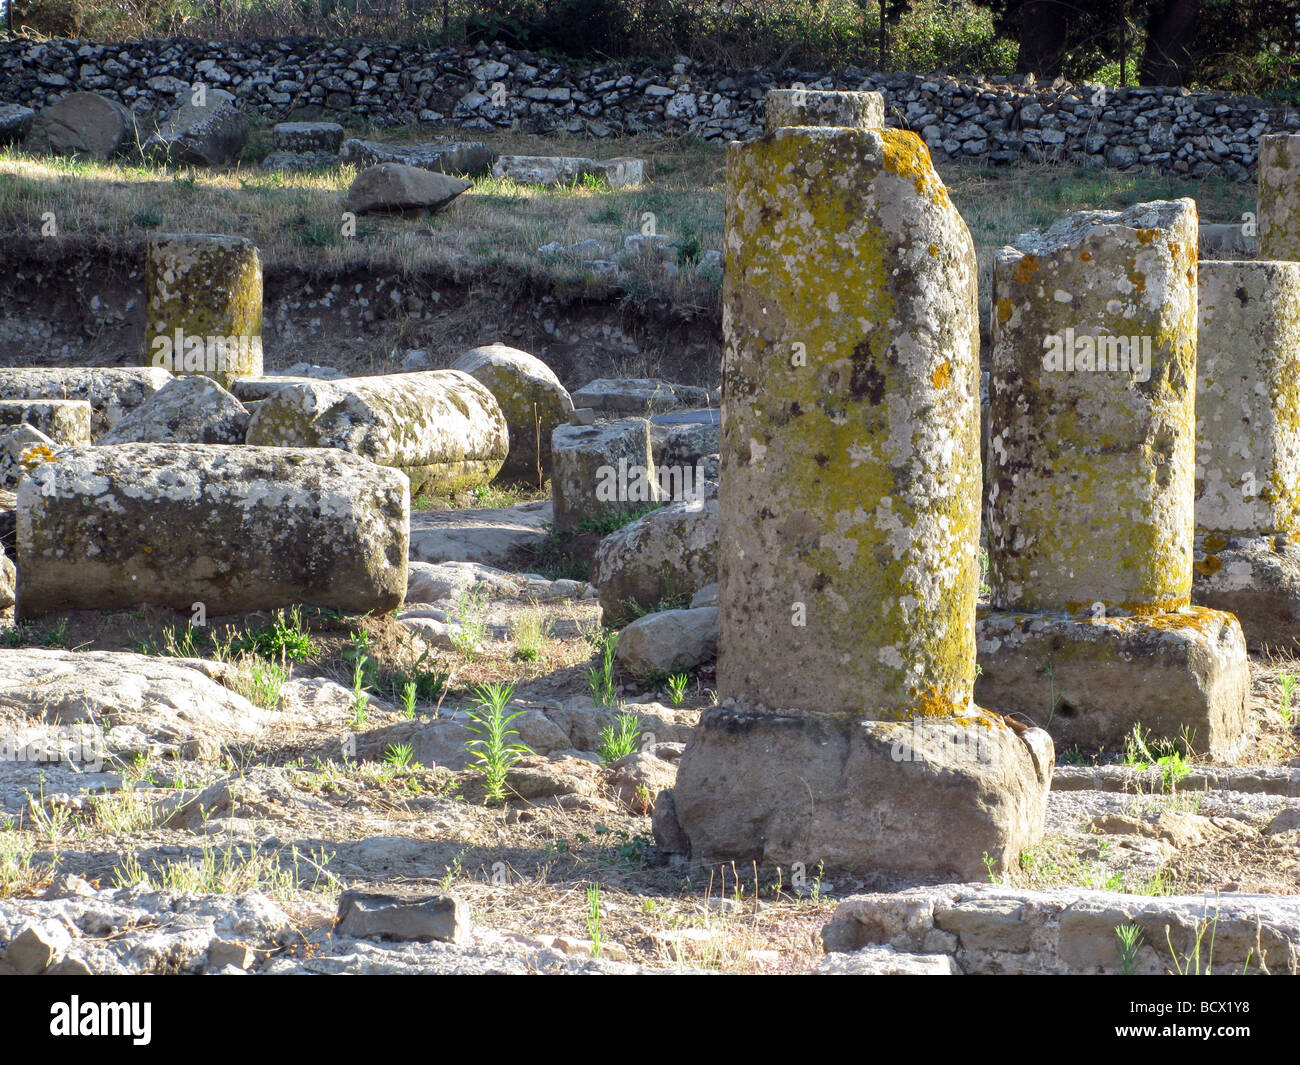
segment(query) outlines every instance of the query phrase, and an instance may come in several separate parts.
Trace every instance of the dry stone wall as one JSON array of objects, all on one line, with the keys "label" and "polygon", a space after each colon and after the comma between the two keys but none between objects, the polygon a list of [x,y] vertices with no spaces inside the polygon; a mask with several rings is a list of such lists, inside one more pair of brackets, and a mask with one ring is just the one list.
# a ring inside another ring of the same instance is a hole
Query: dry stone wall
[{"label": "dry stone wall", "polygon": [[1254,171],[1260,135],[1300,131],[1300,112],[1255,98],[1163,88],[1118,89],[1099,85],[1037,85],[1022,78],[990,79],[941,75],[876,74],[851,67],[835,75],[823,72],[713,69],[682,61],[670,66],[581,66],[498,45],[420,50],[395,44],[292,39],[265,39],[236,42],[169,40],[102,44],[70,40],[0,42],[0,100],[39,108],[79,89],[117,98],[141,117],[171,108],[177,92],[197,81],[231,92],[247,109],[275,119],[317,112],[387,124],[415,122],[484,130],[514,126],[533,132],[560,131],[597,138],[625,134],[695,135],[709,139],[745,139],[762,133],[764,95],[771,87],[881,91],[889,125],[921,133],[934,155],[982,159],[997,165],[1053,158],[1112,168],[1147,165],[1196,176],[1216,172],[1244,180]]}]

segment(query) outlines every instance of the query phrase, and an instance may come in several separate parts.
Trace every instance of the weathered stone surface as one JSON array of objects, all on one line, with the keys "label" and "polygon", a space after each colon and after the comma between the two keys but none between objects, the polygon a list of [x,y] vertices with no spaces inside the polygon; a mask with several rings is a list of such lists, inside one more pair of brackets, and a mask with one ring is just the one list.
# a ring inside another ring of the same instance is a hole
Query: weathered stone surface
[{"label": "weathered stone surface", "polygon": [[714,606],[695,609],[674,609],[648,614],[631,622],[620,632],[616,654],[618,662],[631,673],[639,677],[648,677],[693,669],[716,656],[718,628],[718,608]]},{"label": "weathered stone surface", "polygon": [[1009,865],[1040,836],[1054,751],[1046,734],[1035,728],[1019,735],[992,717],[980,723],[920,717],[911,724],[855,720],[842,715],[792,715],[744,712],[725,706],[704,711],[683,755],[672,794],[677,822],[690,842],[690,857],[698,861],[737,860],[812,867],[823,861],[828,869],[881,870],[976,880],[987,876],[984,854],[1000,867]]},{"label": "weathered stone surface", "polygon": [[471,187],[471,183],[462,179],[395,163],[385,163],[363,170],[350,186],[344,205],[347,210],[359,213],[378,211],[402,212],[427,209],[433,211],[440,210]]},{"label": "weathered stone surface", "polygon": [[1195,545],[1193,594],[1196,602],[1237,615],[1250,650],[1261,651],[1270,648],[1291,652],[1300,648],[1300,543],[1293,534],[1231,536],[1209,533],[1198,536]]},{"label": "weathered stone surface", "polygon": [[831,953],[818,965],[817,973],[823,975],[874,975],[905,976],[960,975],[961,971],[950,957],[939,955],[926,955],[901,952],[887,946],[865,947],[851,953]]},{"label": "weathered stone surface", "polygon": [[658,501],[659,493],[649,442],[648,423],[643,419],[626,419],[621,421],[585,426],[560,425],[552,433],[552,499],[554,506],[554,527],[559,532],[575,532],[584,521],[595,521],[616,513],[632,512]]},{"label": "weathered stone surface", "polygon": [[336,167],[339,161],[336,153],[325,151],[274,151],[267,154],[260,163],[261,168],[268,171],[304,171]]},{"label": "weathered stone surface", "polygon": [[0,144],[12,144],[23,140],[30,130],[36,114],[33,109],[18,104],[6,103],[0,105]]},{"label": "weathered stone surface", "polygon": [[[651,446],[663,498],[677,500],[705,498],[716,494],[714,487],[719,479],[720,455],[720,425],[719,410],[714,408],[695,411],[682,411],[659,415],[650,419]],[[698,415],[700,421],[685,420]]]},{"label": "weathered stone surface", "polygon": [[771,89],[766,93],[764,116],[766,133],[784,126],[813,126],[846,127],[878,129],[885,127],[884,98],[879,92],[824,91],[801,89]]},{"label": "weathered stone surface", "polygon": [[33,975],[43,973],[61,957],[73,940],[66,926],[55,920],[39,920],[28,923],[22,927],[7,945],[3,959],[21,975]]},{"label": "weathered stone surface", "polygon": [[0,426],[15,427],[25,424],[41,432],[59,445],[85,445],[91,442],[92,407],[88,401],[79,400],[13,399],[0,401]]},{"label": "weathered stone surface", "polygon": [[272,127],[272,144],[277,151],[290,152],[326,152],[338,155],[344,140],[343,126],[335,122],[281,122]]},{"label": "weathered stone surface", "polygon": [[43,462],[51,459],[60,445],[31,425],[21,424],[0,431],[0,488],[13,490],[28,471]]},{"label": "weathered stone surface", "polygon": [[249,412],[238,400],[215,381],[205,376],[187,376],[174,379],[134,410],[97,442],[102,445],[139,442],[234,444],[243,443],[249,419]]},{"label": "weathered stone surface", "polygon": [[1300,263],[1202,261],[1199,265],[1196,424],[1196,524],[1198,533],[1245,535],[1300,531]]},{"label": "weathered stone surface", "polygon": [[[728,147],[728,262],[724,278],[724,405],[719,523],[719,708],[705,713],[683,755],[672,797],[677,826],[695,860],[825,863],[830,868],[977,877],[987,861],[1003,867],[1041,834],[1054,754],[1050,737],[1036,728],[1018,732],[972,703],[980,486],[976,268],[973,244],[920,139],[907,132],[785,126],[757,140]],[[657,816],[657,839],[677,835]]]},{"label": "weathered stone surface", "polygon": [[338,448],[403,471],[410,479],[412,493],[422,490],[453,491],[488,482],[496,475],[508,452],[508,432],[504,416],[492,394],[474,378],[458,370],[439,370],[332,381],[303,382],[281,389],[262,401],[250,420],[246,438],[250,445]]},{"label": "weathered stone surface", "polygon": [[91,92],[74,92],[42,109],[36,116],[28,136],[27,147],[32,150],[82,156],[104,161],[125,150],[133,143],[136,135],[135,121],[130,111],[120,103]]},{"label": "weathered stone surface", "polygon": [[262,374],[262,268],[260,252],[252,242],[241,237],[207,234],[157,235],[149,241],[146,264],[146,364],[180,374],[202,374],[227,387],[236,377]]},{"label": "weathered stone surface", "polygon": [[[1192,955],[1200,932],[1200,969],[1218,974],[1265,973],[1294,974],[1300,966],[1300,906],[1294,898],[1228,892],[1207,896],[1145,896],[1071,887],[1035,890],[974,883],[913,888],[900,892],[857,895],[840,902],[822,934],[827,952],[857,951],[874,945],[952,962],[965,974],[1118,974],[1121,970],[1115,928],[1135,924],[1141,933],[1133,971],[1141,975],[1170,975]],[[1208,944],[1212,927],[1215,946],[1211,959]]]},{"label": "weathered stone surface", "polygon": [[547,530],[553,519],[553,508],[550,501],[540,501],[511,508],[482,508],[442,512],[436,511],[417,511],[412,513],[410,536],[410,559],[431,563],[463,561],[495,566],[508,566],[519,550],[542,543],[547,537]]},{"label": "weathered stone surface", "polygon": [[1185,727],[1195,750],[1225,761],[1235,757],[1247,727],[1249,678],[1245,638],[1233,615],[1198,607],[1140,617],[1079,618],[982,610],[975,628],[981,669],[974,688],[978,703],[1050,731],[1057,747],[1114,748],[1137,725],[1160,741],[1176,741]]},{"label": "weathered stone surface", "polygon": [[514,181],[521,184],[534,184],[546,186],[570,186],[590,175],[604,178],[611,188],[622,188],[641,184],[644,178],[644,160],[623,157],[602,161],[581,157],[550,157],[511,155],[503,155],[497,159],[492,169],[493,176]]},{"label": "weathered stone surface", "polygon": [[358,139],[349,139],[342,144],[339,161],[363,168],[385,163],[395,163],[445,174],[465,176],[480,176],[489,173],[496,158],[496,153],[481,142],[440,141],[420,144],[388,144]]},{"label": "weathered stone surface", "polygon": [[342,894],[339,903],[336,934],[358,938],[406,940],[435,940],[463,944],[469,941],[472,929],[469,905],[457,896],[445,895],[412,898],[350,890]]},{"label": "weathered stone surface", "polygon": [[115,608],[155,603],[189,611],[201,601],[211,615],[306,603],[356,612],[389,610],[401,604],[406,585],[409,490],[406,478],[345,452],[201,445],[126,444],[108,448],[72,448],[30,472],[18,488],[18,615],[29,616],[60,609]]},{"label": "weathered stone surface", "polygon": [[5,553],[3,547],[0,547],[0,610],[6,610],[14,605],[16,597],[16,568],[13,562]]},{"label": "weathered stone surface", "polygon": [[573,406],[568,392],[548,366],[541,360],[523,351],[501,344],[492,344],[471,349],[458,358],[451,367],[469,374],[485,386],[497,400],[508,425],[510,449],[498,476],[537,481],[551,475],[551,434],[556,427],[566,423]]},{"label": "weathered stone surface", "polygon": [[1191,199],[1140,204],[1121,212],[1081,212],[998,253],[994,262],[993,352],[990,385],[990,461],[987,524],[993,606],[1014,610],[1092,613],[1099,602],[1107,614],[1177,609],[1190,603],[1195,430],[1194,415],[1196,340],[1196,209]]},{"label": "weathered stone surface", "polygon": [[687,602],[700,588],[717,580],[718,526],[718,505],[716,501],[678,502],[650,512],[603,538],[592,562],[591,579],[600,592],[604,624],[611,626],[624,625],[643,611],[656,609],[660,603]]},{"label": "weathered stone surface", "polygon": [[1300,261],[1300,134],[1292,133],[1263,135],[1259,140],[1258,200],[1259,258],[1266,260]]},{"label": "weathered stone surface", "polygon": [[93,408],[92,437],[97,437],[116,424],[128,413],[172,379],[172,374],[164,368],[43,367],[39,368],[0,368],[0,399],[26,399],[49,398],[87,400]]},{"label": "weathered stone surface", "polygon": [[657,379],[601,378],[589,382],[573,393],[572,400],[575,407],[593,409],[606,416],[628,415],[649,416],[683,408],[706,406],[710,398],[707,390],[693,386],[681,385]]},{"label": "weathered stone surface", "polygon": [[142,146],[144,152],[159,155],[170,161],[206,166],[226,166],[237,159],[248,138],[249,124],[235,97],[225,90],[209,88],[199,98],[188,88],[177,96],[172,114]]},{"label": "weathered stone surface", "polygon": [[1253,234],[1247,235],[1243,223],[1209,223],[1201,222],[1199,226],[1198,253],[1200,259],[1217,261],[1236,260],[1252,260],[1258,257],[1259,246],[1257,236]]},{"label": "weathered stone surface", "polygon": [[7,683],[0,701],[0,742],[30,761],[71,761],[97,771],[99,764],[123,766],[140,753],[210,761],[218,758],[224,745],[249,742],[260,738],[276,717],[235,692],[237,666],[122,652],[0,648],[0,664]]}]

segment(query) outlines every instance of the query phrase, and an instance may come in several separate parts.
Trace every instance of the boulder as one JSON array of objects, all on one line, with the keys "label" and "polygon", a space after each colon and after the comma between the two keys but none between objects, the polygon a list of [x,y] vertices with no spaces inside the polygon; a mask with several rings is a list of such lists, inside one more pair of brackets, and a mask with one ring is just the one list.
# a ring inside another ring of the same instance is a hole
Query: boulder
[{"label": "boulder", "polygon": [[426,209],[437,212],[471,187],[471,183],[461,179],[401,164],[385,163],[370,168],[359,174],[350,187],[344,204],[345,209],[359,214],[378,211],[401,212]]},{"label": "boulder", "polygon": [[238,400],[215,381],[203,376],[176,377],[128,415],[97,442],[102,445],[139,442],[174,443],[243,444],[250,413]]},{"label": "boulder", "polygon": [[485,386],[497,400],[508,425],[510,448],[499,476],[536,481],[551,474],[551,435],[556,427],[567,422],[572,402],[566,389],[543,361],[521,350],[497,343],[472,349],[458,358],[451,368],[466,372]]},{"label": "boulder", "polygon": [[27,425],[39,431],[59,445],[85,445],[91,442],[92,409],[89,403],[82,400],[20,399],[0,400],[0,426],[13,427]]},{"label": "boulder", "polygon": [[302,382],[280,389],[262,401],[250,420],[246,440],[252,445],[325,448],[338,448],[405,472],[410,477],[412,493],[423,489],[449,492],[488,482],[497,474],[508,452],[508,430],[501,410],[491,393],[470,375],[452,369],[329,381]]},{"label": "boulder", "polygon": [[443,141],[417,144],[386,144],[360,139],[350,139],[342,143],[339,161],[366,168],[385,163],[393,163],[443,174],[477,176],[489,174],[497,154],[483,143]]},{"label": "boulder", "polygon": [[644,160],[624,157],[603,161],[582,157],[551,157],[507,155],[499,157],[492,169],[493,176],[499,179],[507,179],[522,184],[533,184],[547,186],[572,186],[588,175],[603,177],[611,188],[621,188],[641,184],[644,178]]},{"label": "boulder", "polygon": [[96,438],[120,421],[128,413],[172,379],[172,374],[164,368],[41,367],[31,368],[0,369],[0,399],[25,399],[48,398],[87,400],[92,408],[91,436]]},{"label": "boulder", "polygon": [[30,472],[20,485],[18,496],[18,609],[21,617],[57,610],[126,608],[152,603],[189,611],[198,601],[211,616],[304,603],[356,613],[397,608],[405,595],[410,491],[405,477],[342,451],[193,444],[180,449],[164,443],[70,448]]},{"label": "boulder", "polygon": [[35,111],[28,107],[15,104],[0,104],[0,145],[21,142],[28,134],[35,118]]},{"label": "boulder", "polygon": [[717,559],[719,530],[717,501],[678,502],[655,510],[605,537],[596,552],[591,569],[591,579],[599,591],[605,625],[618,626],[666,601],[684,605],[701,589],[717,580]]},{"label": "boulder", "polygon": [[649,443],[648,423],[643,419],[628,419],[620,421],[583,426],[561,425],[552,433],[552,496],[554,507],[554,528],[559,532],[575,532],[585,521],[602,521],[614,515],[634,512],[658,501],[659,494]]},{"label": "boulder", "polygon": [[470,940],[472,927],[469,905],[460,899],[449,895],[437,895],[426,897],[407,897],[348,890],[340,898],[334,935],[358,938],[401,940],[439,940],[463,945]]},{"label": "boulder", "polygon": [[657,379],[595,379],[573,393],[572,400],[575,407],[593,409],[607,416],[630,415],[649,416],[683,408],[708,406],[711,398],[708,390],[693,386],[680,385]]},{"label": "boulder", "polygon": [[547,530],[554,518],[551,501],[540,501],[509,508],[482,508],[448,511],[417,511],[412,513],[410,536],[410,559],[431,563],[465,561],[494,566],[509,566],[518,550],[539,545],[547,539]]},{"label": "boulder", "polygon": [[716,657],[717,649],[719,608],[714,606],[695,609],[675,609],[648,614],[628,624],[619,635],[616,656],[619,663],[636,677],[654,677],[692,669]]},{"label": "boulder", "polygon": [[170,117],[143,145],[143,152],[161,156],[169,161],[206,166],[223,166],[233,163],[238,157],[248,139],[249,125],[235,96],[221,89],[207,89],[198,100],[192,91],[186,89],[176,98],[176,105]]},{"label": "boulder", "polygon": [[32,124],[26,145],[32,150],[88,157],[100,161],[105,161],[127,149],[136,138],[136,127],[133,115],[122,104],[94,93],[75,92],[40,110]]}]

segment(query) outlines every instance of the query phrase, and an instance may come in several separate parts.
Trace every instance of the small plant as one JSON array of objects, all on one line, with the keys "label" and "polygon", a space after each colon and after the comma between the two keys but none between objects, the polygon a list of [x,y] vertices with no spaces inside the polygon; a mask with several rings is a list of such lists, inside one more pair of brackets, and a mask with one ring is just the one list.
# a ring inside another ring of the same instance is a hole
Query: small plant
[{"label": "small plant", "polygon": [[511,624],[511,634],[516,646],[513,657],[518,661],[531,662],[538,660],[545,642],[549,636],[549,622],[539,610],[528,610],[520,614]]},{"label": "small plant", "polygon": [[176,627],[168,626],[163,629],[163,638],[162,653],[169,656],[184,658],[196,658],[201,656],[197,644],[198,630],[189,624],[183,630],[177,631]]},{"label": "small plant", "polygon": [[374,687],[376,662],[369,652],[374,642],[373,636],[364,629],[349,631],[349,646],[343,650],[342,657],[353,667],[354,675],[358,665],[362,668],[365,686]]},{"label": "small plant", "polygon": [[417,682],[409,681],[403,687],[401,693],[402,712],[405,719],[414,720],[416,716],[417,695],[418,687]]},{"label": "small plant", "polygon": [[1135,724],[1132,733],[1125,741],[1125,751],[1121,762],[1139,770],[1157,768],[1161,770],[1163,792],[1174,792],[1177,786],[1192,770],[1187,752],[1191,750],[1190,739],[1185,731],[1181,734],[1182,750],[1170,742],[1148,744],[1149,732],[1145,738],[1141,726]]},{"label": "small plant", "polygon": [[139,227],[147,229],[153,229],[158,227],[163,221],[163,216],[158,212],[154,210],[149,210],[138,212],[132,216],[132,222]]},{"label": "small plant", "polygon": [[1049,729],[1062,700],[1061,695],[1055,684],[1054,677],[1054,665],[1050,662],[1045,670],[1049,683],[1049,710],[1046,723],[1043,728]]},{"label": "small plant", "polygon": [[1292,698],[1294,687],[1300,674],[1292,673],[1282,673],[1277,676],[1281,696],[1280,700],[1279,711],[1283,721],[1289,729],[1292,725],[1293,715]]},{"label": "small plant", "polygon": [[683,672],[669,676],[666,683],[670,701],[674,707],[680,707],[685,697],[686,690],[690,679],[689,674]]},{"label": "small plant", "polygon": [[[1212,975],[1213,958],[1218,916],[1217,912],[1209,921],[1203,919],[1197,923],[1191,949],[1181,957],[1173,947],[1169,925],[1165,926],[1167,945],[1170,951],[1176,975]],[[1202,949],[1205,945],[1205,959],[1202,965]],[[1210,935],[1208,944],[1204,943],[1207,931]]]},{"label": "small plant", "polygon": [[458,597],[456,612],[459,624],[452,628],[451,641],[465,661],[473,661],[478,655],[487,633],[486,610],[489,593],[485,590],[472,591],[463,587]]},{"label": "small plant", "polygon": [[1143,934],[1139,926],[1129,924],[1116,926],[1114,930],[1118,940],[1120,975],[1133,975],[1136,971],[1136,962],[1137,954],[1142,942]]},{"label": "small plant", "polygon": [[255,705],[263,709],[272,710],[278,706],[282,690],[290,675],[289,667],[273,661],[261,660],[255,657],[245,663],[245,668],[241,670],[239,686],[241,694]]},{"label": "small plant", "polygon": [[514,685],[492,683],[476,687],[473,692],[479,702],[480,712],[469,714],[470,723],[463,726],[479,735],[479,739],[468,741],[466,749],[476,761],[476,768],[483,774],[487,801],[502,801],[505,797],[505,784],[509,770],[523,757],[534,752],[523,744],[508,741],[507,737],[517,735],[517,731],[507,727],[511,721],[522,715],[522,711],[506,716],[505,709],[513,695]]},{"label": "small plant", "polygon": [[617,689],[614,678],[618,632],[601,628],[588,638],[593,643],[599,656],[598,664],[588,669],[589,688],[594,701],[601,706],[612,706],[616,703]]},{"label": "small plant", "polygon": [[600,735],[600,743],[597,749],[603,764],[608,765],[636,751],[637,741],[641,734],[638,717],[629,711],[617,714],[615,725],[603,728]]},{"label": "small plant", "polygon": [[587,885],[587,908],[586,923],[589,937],[592,943],[592,956],[599,958],[601,949],[600,910],[600,893],[598,883],[592,882]]},{"label": "small plant", "polygon": [[300,662],[319,652],[303,622],[300,607],[294,606],[287,611],[278,609],[273,615],[271,622],[259,629],[251,630],[235,637],[231,646],[233,650],[254,653],[264,658],[285,661]]},{"label": "small plant", "polygon": [[54,864],[40,865],[35,862],[36,842],[28,833],[17,831],[7,825],[0,833],[0,898],[32,895],[48,883],[54,872]]},{"label": "small plant", "polygon": [[990,563],[989,551],[985,548],[981,548],[979,554],[979,598],[983,600],[989,599],[991,595],[991,585],[989,581]]},{"label": "small plant", "polygon": [[363,657],[354,663],[352,693],[352,704],[353,714],[350,724],[354,731],[359,730],[364,727],[368,719],[368,707],[370,696],[366,689],[366,669],[368,658]]},{"label": "small plant", "polygon": [[409,744],[396,744],[388,747],[385,757],[385,763],[395,771],[401,771],[410,768],[413,762],[413,746]]}]

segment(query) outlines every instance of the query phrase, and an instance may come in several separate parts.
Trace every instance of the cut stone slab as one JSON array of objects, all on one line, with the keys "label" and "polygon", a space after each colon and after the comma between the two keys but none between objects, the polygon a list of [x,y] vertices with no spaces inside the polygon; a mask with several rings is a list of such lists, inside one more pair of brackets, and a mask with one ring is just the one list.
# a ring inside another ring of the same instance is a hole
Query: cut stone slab
[{"label": "cut stone slab", "polygon": [[410,486],[403,475],[342,451],[214,445],[123,444],[112,447],[70,448],[28,473],[18,491],[18,613],[21,618],[56,610],[127,608],[156,603],[189,612],[200,601],[211,616],[304,603],[356,613],[391,610],[401,604],[406,590]]},{"label": "cut stone slab", "polygon": [[884,98],[879,92],[865,91],[827,91],[800,89],[769,89],[765,99],[764,119],[766,132],[785,126],[814,126],[847,127],[880,129],[885,127]]},{"label": "cut stone slab", "polygon": [[974,685],[978,704],[1049,730],[1057,747],[1118,748],[1137,725],[1158,741],[1177,741],[1185,728],[1195,750],[1221,760],[1233,760],[1247,734],[1249,681],[1245,638],[1234,615],[1198,606],[1146,617],[1086,618],[981,610],[975,629],[981,670]]},{"label": "cut stone slab", "polygon": [[342,143],[339,161],[365,168],[384,163],[394,163],[444,174],[475,177],[489,174],[497,157],[496,153],[481,142],[440,141],[416,144],[387,144],[359,139],[349,139]]},{"label": "cut stone slab", "polygon": [[[669,809],[655,808],[654,834],[661,847],[676,830],[685,833],[694,862],[755,861],[788,867],[797,862],[814,869],[819,861],[831,870],[863,869],[862,854],[872,854],[877,869],[974,881],[988,875],[982,856],[1009,863],[1040,836],[1054,759],[1051,741],[1037,728],[1019,734],[986,716],[969,724],[935,718],[921,726],[823,716],[752,713],[725,706],[705,710],[683,756]],[[921,811],[942,811],[942,816],[927,816],[926,832],[916,831]],[[677,825],[660,823],[670,811]]]},{"label": "cut stone slab", "polygon": [[701,407],[709,404],[710,394],[706,389],[672,383],[657,379],[595,379],[573,393],[572,400],[575,407],[593,409],[605,416],[634,415],[645,417],[687,407]]},{"label": "cut stone slab", "polygon": [[541,501],[510,508],[482,508],[452,511],[414,511],[411,517],[410,560],[432,563],[463,561],[499,567],[510,565],[517,551],[545,542],[553,516],[553,505],[548,501]]},{"label": "cut stone slab", "polygon": [[608,626],[620,626],[667,600],[687,600],[706,585],[717,581],[718,525],[718,505],[716,501],[677,502],[650,512],[603,538],[591,566],[591,580],[600,592],[603,622]]},{"label": "cut stone slab", "polygon": [[205,166],[226,166],[237,159],[248,138],[249,125],[236,97],[223,89],[209,88],[198,99],[191,89],[183,90],[176,98],[172,114],[142,146],[143,153],[161,156],[169,161]]},{"label": "cut stone slab", "polygon": [[0,104],[0,144],[13,144],[23,140],[31,129],[36,113],[33,109],[17,104]]},{"label": "cut stone slab", "polygon": [[0,401],[0,426],[15,427],[25,424],[41,432],[59,445],[87,445],[91,443],[92,408],[89,402],[82,400],[15,399]]},{"label": "cut stone slab", "polygon": [[1237,615],[1251,651],[1263,651],[1270,648],[1294,652],[1300,649],[1300,541],[1292,534],[1223,537],[1218,534],[1199,534],[1195,543],[1193,596],[1197,603]]},{"label": "cut stone slab", "polygon": [[53,459],[60,445],[27,423],[0,430],[0,489],[14,489],[28,471],[43,462]]},{"label": "cut stone slab", "polygon": [[548,365],[528,353],[499,343],[474,348],[462,355],[452,364],[452,368],[468,373],[483,384],[495,397],[507,422],[510,444],[508,454],[498,477],[527,480],[536,483],[550,475],[552,467],[551,436],[556,427],[566,423],[573,406],[569,394]]},{"label": "cut stone slab", "polygon": [[337,153],[325,151],[273,151],[265,156],[260,164],[261,168],[268,171],[305,171],[330,168],[337,166],[339,161]]},{"label": "cut stone slab", "polygon": [[215,381],[203,376],[187,376],[174,379],[134,410],[98,441],[100,445],[142,442],[174,443],[243,444],[249,419],[248,409]]},{"label": "cut stone slab", "polygon": [[471,183],[462,179],[400,164],[386,163],[362,171],[350,187],[344,204],[345,209],[359,214],[378,211],[397,212],[424,210],[439,211],[471,187]]},{"label": "cut stone slab", "polygon": [[560,425],[554,431],[552,437],[552,499],[554,506],[554,525],[557,532],[576,532],[584,521],[597,521],[615,514],[633,512],[658,501],[660,495],[654,468],[647,421],[638,417],[588,426]]},{"label": "cut stone slab", "polygon": [[1261,135],[1259,143],[1258,184],[1258,200],[1259,258],[1267,260],[1300,261],[1300,134],[1286,133]]},{"label": "cut stone slab", "polygon": [[104,162],[127,149],[135,141],[136,127],[132,112],[116,101],[90,92],[74,92],[44,108],[36,115],[27,140],[27,147],[31,150],[86,157]]},{"label": "cut stone slab", "polygon": [[641,184],[644,179],[644,161],[636,158],[624,157],[601,161],[583,157],[550,157],[511,155],[503,155],[493,164],[492,175],[500,179],[508,179],[521,184],[533,184],[547,186],[570,186],[590,175],[604,178],[611,188],[622,188]]},{"label": "cut stone slab", "polygon": [[631,622],[619,634],[616,656],[619,663],[636,677],[650,677],[692,669],[716,657],[718,630],[718,607],[711,606],[694,609],[675,609],[648,614]]},{"label": "cut stone slab", "polygon": [[459,370],[437,370],[330,381],[301,381],[275,391],[261,402],[250,420],[246,440],[253,445],[341,449],[404,472],[410,479],[412,494],[423,489],[450,492],[490,482],[498,472],[509,450],[507,423],[493,395],[475,379]]},{"label": "cut stone slab", "polygon": [[39,368],[0,369],[0,399],[73,399],[89,401],[93,409],[92,438],[96,438],[171,380],[173,375],[164,368],[43,367]]},{"label": "cut stone slab", "polygon": [[285,122],[276,124],[272,129],[272,142],[275,150],[285,152],[325,152],[338,156],[344,139],[344,128],[337,122]]},{"label": "cut stone slab", "polygon": [[146,260],[146,324],[145,363],[178,374],[202,374],[227,387],[239,376],[259,376],[262,372],[262,264],[259,249],[246,238],[217,234],[166,234],[150,238]]},{"label": "cut stone slab", "polygon": [[471,937],[472,923],[468,904],[460,898],[448,895],[414,898],[349,890],[343,893],[340,899],[335,934],[357,938],[425,941],[436,940],[460,944],[467,943]]}]

